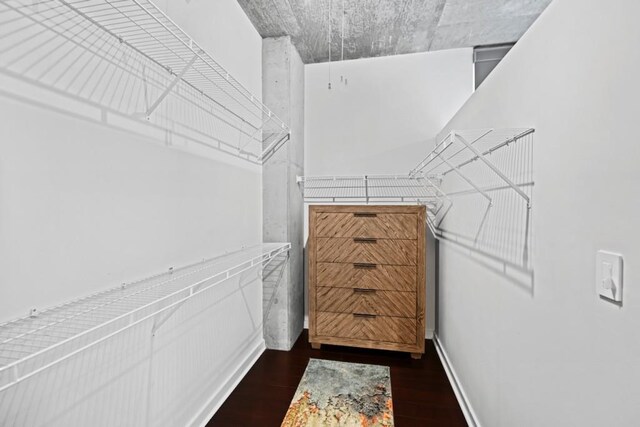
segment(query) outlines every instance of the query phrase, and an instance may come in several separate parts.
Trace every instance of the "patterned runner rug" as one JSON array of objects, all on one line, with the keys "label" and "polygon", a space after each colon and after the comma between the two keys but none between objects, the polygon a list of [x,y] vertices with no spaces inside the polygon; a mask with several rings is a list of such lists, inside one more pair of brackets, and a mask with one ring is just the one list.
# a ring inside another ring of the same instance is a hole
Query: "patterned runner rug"
[{"label": "patterned runner rug", "polygon": [[383,366],[311,359],[300,382],[281,427],[383,427],[394,426],[390,378],[390,368]]}]

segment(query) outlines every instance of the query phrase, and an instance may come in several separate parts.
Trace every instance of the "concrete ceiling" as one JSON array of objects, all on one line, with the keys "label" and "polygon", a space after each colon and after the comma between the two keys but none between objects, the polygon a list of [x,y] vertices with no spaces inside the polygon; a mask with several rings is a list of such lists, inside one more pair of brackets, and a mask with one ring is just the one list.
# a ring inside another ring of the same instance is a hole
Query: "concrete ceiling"
[{"label": "concrete ceiling", "polygon": [[290,35],[305,63],[326,62],[329,58],[329,15],[331,15],[331,39],[332,61],[341,59],[343,7],[344,3],[344,59],[352,59],[512,42],[517,41],[552,0],[237,0],[263,38]]}]

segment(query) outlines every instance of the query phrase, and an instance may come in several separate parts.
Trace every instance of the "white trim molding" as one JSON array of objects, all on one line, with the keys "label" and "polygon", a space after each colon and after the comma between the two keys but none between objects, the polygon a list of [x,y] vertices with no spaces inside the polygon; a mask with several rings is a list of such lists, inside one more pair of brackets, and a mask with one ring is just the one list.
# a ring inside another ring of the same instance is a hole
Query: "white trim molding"
[{"label": "white trim molding", "polygon": [[207,401],[200,412],[196,415],[188,425],[194,427],[205,427],[209,421],[256,362],[266,349],[265,340],[261,338],[247,354],[236,370],[230,373],[223,386],[217,389]]},{"label": "white trim molding", "polygon": [[477,416],[471,405],[454,369],[450,362],[450,360],[436,333],[434,333],[433,340],[436,350],[447,375],[468,425],[471,427],[482,427]]}]

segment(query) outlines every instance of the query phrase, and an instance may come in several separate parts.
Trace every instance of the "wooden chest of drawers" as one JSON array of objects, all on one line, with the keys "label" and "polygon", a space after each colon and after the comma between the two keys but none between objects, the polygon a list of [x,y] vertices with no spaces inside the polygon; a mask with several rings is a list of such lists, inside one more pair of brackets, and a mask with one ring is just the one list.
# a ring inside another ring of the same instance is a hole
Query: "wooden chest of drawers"
[{"label": "wooden chest of drawers", "polygon": [[424,206],[335,206],[311,205],[309,212],[309,338],[313,347],[318,348],[323,344],[330,344],[403,351],[409,352],[418,359],[424,351],[425,329],[424,321],[425,299],[425,242],[426,211]]}]

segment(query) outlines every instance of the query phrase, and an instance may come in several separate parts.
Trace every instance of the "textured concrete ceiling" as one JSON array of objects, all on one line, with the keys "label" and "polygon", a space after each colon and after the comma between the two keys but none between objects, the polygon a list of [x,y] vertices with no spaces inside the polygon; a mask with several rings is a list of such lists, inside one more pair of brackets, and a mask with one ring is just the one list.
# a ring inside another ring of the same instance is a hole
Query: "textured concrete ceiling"
[{"label": "textured concrete ceiling", "polygon": [[342,52],[342,24],[344,15],[344,59],[352,59],[511,42],[517,41],[552,0],[237,0],[263,38],[290,35],[305,63],[326,62],[329,58],[329,16],[331,16],[331,40],[332,60],[340,60]]}]

